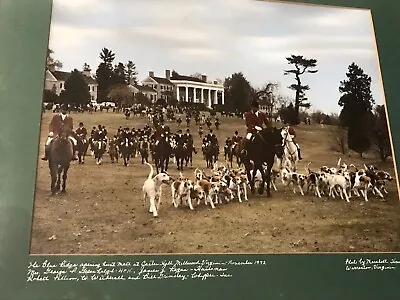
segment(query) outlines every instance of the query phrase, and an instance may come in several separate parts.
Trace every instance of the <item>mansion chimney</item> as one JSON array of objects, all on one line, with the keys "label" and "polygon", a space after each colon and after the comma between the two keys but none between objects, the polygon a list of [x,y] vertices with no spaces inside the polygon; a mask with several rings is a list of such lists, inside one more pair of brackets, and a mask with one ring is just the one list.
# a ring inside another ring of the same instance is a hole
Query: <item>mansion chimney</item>
[{"label": "mansion chimney", "polygon": [[201,77],[202,81],[207,82],[207,76],[205,75],[201,75]]},{"label": "mansion chimney", "polygon": [[149,75],[150,77],[154,77],[154,71],[149,71]]},{"label": "mansion chimney", "polygon": [[166,70],[165,72],[165,76],[167,80],[170,80],[171,74],[170,70]]}]

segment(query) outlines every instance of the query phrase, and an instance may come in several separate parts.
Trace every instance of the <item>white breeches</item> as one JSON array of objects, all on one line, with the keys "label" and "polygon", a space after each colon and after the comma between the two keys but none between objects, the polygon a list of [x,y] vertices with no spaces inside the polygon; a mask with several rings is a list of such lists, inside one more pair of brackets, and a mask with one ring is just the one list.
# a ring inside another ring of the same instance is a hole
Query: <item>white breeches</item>
[{"label": "white breeches", "polygon": [[250,140],[252,136],[252,133],[247,133],[246,138],[248,140]]},{"label": "white breeches", "polygon": [[[67,137],[71,140],[74,146],[77,146],[77,140],[73,137],[71,136]],[[53,137],[48,137],[45,144],[46,146],[50,145],[50,144],[53,139]]]},{"label": "white breeches", "polygon": [[300,149],[300,148],[299,144],[296,143],[297,148]]},{"label": "white breeches", "polygon": [[74,146],[77,146],[77,141],[74,137],[70,136],[69,137],[69,138],[73,143]]},{"label": "white breeches", "polygon": [[47,146],[50,144],[53,139],[52,137],[48,137],[45,144]]}]

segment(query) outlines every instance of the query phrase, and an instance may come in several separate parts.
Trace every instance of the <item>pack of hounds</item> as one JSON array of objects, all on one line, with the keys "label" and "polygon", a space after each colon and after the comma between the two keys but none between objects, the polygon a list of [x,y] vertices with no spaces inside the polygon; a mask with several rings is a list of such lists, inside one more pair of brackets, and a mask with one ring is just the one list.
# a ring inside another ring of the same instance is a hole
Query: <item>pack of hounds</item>
[{"label": "pack of hounds", "polygon": [[[213,210],[218,205],[229,203],[236,199],[240,203],[248,200],[247,191],[248,179],[244,168],[231,168],[215,164],[213,170],[208,174],[203,170],[195,169],[193,179],[183,176],[181,172],[178,178],[174,178],[165,172],[154,175],[152,164],[146,163],[150,168],[150,172],[143,186],[143,206],[149,201],[150,205],[149,211],[154,217],[158,217],[161,201],[162,187],[169,186],[171,191],[171,201],[174,207],[187,206],[192,210],[203,202],[206,206],[210,205]],[[271,169],[271,186],[277,191],[277,179],[280,178],[283,187],[290,187],[294,194],[298,190],[301,195],[314,195],[320,198],[324,196],[331,198],[339,197],[348,202],[351,197],[363,197],[367,202],[369,193],[384,199],[384,194],[389,194],[385,186],[387,181],[392,181],[393,177],[387,172],[371,165],[359,169],[353,164],[348,165],[344,163],[340,164],[340,158],[336,167],[323,166],[317,171],[310,170],[310,162],[305,168],[305,174],[291,171],[287,168],[281,170]],[[259,170],[255,176],[256,185],[262,181],[261,174]]]}]

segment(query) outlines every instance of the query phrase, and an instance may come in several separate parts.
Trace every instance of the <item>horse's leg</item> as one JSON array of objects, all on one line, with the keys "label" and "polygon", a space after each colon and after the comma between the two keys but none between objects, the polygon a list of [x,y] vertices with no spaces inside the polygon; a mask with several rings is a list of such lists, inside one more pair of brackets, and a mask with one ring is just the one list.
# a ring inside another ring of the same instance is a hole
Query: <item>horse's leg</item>
[{"label": "horse's leg", "polygon": [[271,197],[270,186],[271,188],[271,172],[273,163],[273,159],[271,163],[270,161],[267,166],[267,168],[264,174],[265,178],[266,177],[267,191],[267,197]]},{"label": "horse's leg", "polygon": [[66,192],[66,184],[68,175],[69,165],[68,165],[64,168],[63,175],[63,179],[62,188],[61,192],[64,193]]},{"label": "horse's leg", "polygon": [[252,194],[255,194],[255,178],[256,170],[254,165],[252,170],[253,172],[253,174],[251,174],[250,169],[250,167],[246,167],[248,179],[249,179],[251,191]]},{"label": "horse's leg", "polygon": [[56,186],[57,172],[57,165],[52,164],[49,158],[49,167],[51,179],[51,195],[55,195],[56,193],[55,184]]},{"label": "horse's leg", "polygon": [[258,170],[259,170],[261,174],[261,178],[262,178],[261,182],[258,188],[258,194],[261,195],[264,193],[265,185],[265,177],[266,175],[262,166],[263,165],[258,163],[256,164],[255,162],[253,177],[255,173],[256,175]]},{"label": "horse's leg", "polygon": [[60,189],[61,187],[61,174],[63,170],[62,166],[59,166],[57,169],[57,176],[56,189],[57,193]]}]

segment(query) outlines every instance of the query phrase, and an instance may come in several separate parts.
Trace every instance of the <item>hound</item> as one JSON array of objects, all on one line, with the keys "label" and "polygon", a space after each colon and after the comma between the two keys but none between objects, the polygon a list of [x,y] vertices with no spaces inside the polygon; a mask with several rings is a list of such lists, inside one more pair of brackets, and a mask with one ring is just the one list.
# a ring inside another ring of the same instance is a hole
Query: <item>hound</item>
[{"label": "hound", "polygon": [[142,188],[143,196],[143,206],[145,206],[147,198],[149,199],[150,203],[150,207],[149,212],[152,213],[154,217],[158,217],[158,212],[161,201],[161,194],[162,190],[161,188],[163,184],[169,184],[171,180],[170,176],[165,173],[160,173],[153,177],[154,170],[151,164],[145,162],[150,168],[150,172],[147,179],[144,183]]}]

